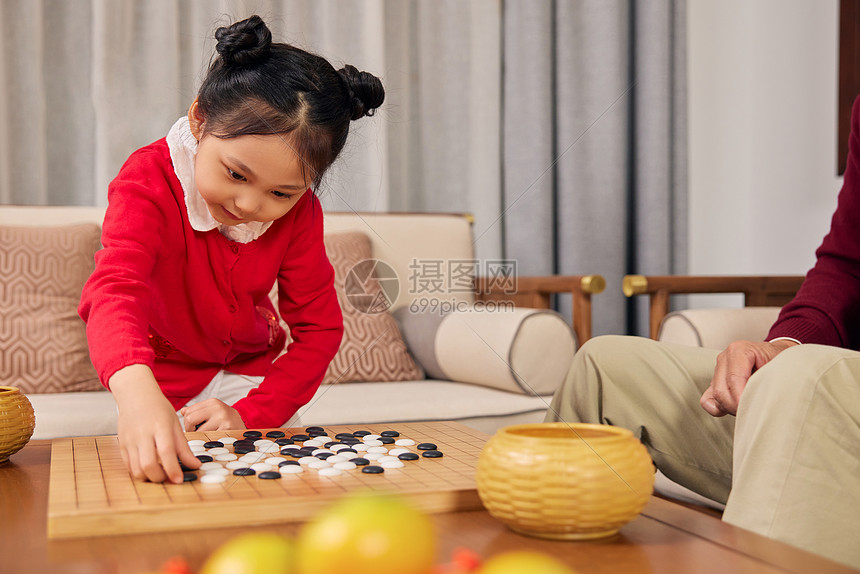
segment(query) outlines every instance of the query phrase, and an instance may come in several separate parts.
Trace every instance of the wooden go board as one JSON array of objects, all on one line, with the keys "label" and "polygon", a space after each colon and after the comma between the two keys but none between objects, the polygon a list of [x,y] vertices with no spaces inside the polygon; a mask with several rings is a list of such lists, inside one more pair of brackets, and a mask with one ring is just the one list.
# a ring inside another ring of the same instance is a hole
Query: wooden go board
[{"label": "wooden go board", "polygon": [[[199,480],[180,484],[157,484],[133,479],[123,464],[116,436],[55,439],[52,444],[48,508],[48,538],[64,538],[291,522],[307,519],[345,493],[358,490],[385,491],[401,494],[423,510],[432,513],[482,508],[475,484],[475,471],[478,455],[489,436],[458,423],[450,422],[398,423],[323,427],[331,437],[338,433],[366,430],[377,435],[385,430],[397,430],[402,438],[435,443],[445,456],[405,462],[403,469],[386,469],[383,474],[364,474],[358,468],[333,477],[320,476],[312,469],[268,481],[254,476],[228,476],[227,483],[203,485]],[[217,440],[227,436],[241,438],[244,431],[186,432],[187,439]],[[282,429],[288,435],[305,433],[304,429]]]}]

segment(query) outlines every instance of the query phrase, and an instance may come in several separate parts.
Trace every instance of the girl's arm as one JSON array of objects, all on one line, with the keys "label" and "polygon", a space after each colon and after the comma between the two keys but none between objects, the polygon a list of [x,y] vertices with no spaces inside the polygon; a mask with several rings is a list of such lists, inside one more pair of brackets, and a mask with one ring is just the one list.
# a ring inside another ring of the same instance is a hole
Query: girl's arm
[{"label": "girl's arm", "polygon": [[162,482],[167,479],[175,483],[183,483],[183,474],[176,456],[189,468],[199,468],[200,462],[191,452],[172,406],[162,393],[150,368],[144,365],[130,365],[115,372],[110,379],[110,386],[118,408],[118,440],[123,459],[130,471],[136,478],[149,480],[153,482]]},{"label": "girl's arm", "polygon": [[334,285],[334,271],[326,254],[323,238],[323,213],[317,198],[311,197],[297,216],[289,249],[282,263],[278,280],[279,294],[279,313],[289,326],[292,340],[287,353],[277,359],[261,385],[233,405],[248,428],[264,428],[280,426],[313,397],[340,345],[343,332],[343,318]]}]

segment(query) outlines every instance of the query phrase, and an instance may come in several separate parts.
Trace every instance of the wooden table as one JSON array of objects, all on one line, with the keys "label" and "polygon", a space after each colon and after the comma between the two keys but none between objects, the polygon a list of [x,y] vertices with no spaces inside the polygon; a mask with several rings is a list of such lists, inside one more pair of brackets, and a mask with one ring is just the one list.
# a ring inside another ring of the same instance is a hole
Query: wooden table
[{"label": "wooden table", "polygon": [[[513,549],[533,549],[554,555],[584,574],[599,573],[763,573],[830,574],[859,572],[805,552],[730,526],[706,514],[654,496],[641,515],[612,538],[589,542],[558,542],[533,539],[515,534],[481,510],[435,515],[433,519],[439,536],[439,562],[446,562],[456,547],[467,547],[485,557]],[[183,556],[194,570],[198,568],[217,545],[248,529],[228,528],[141,535],[130,535],[49,541],[46,536],[47,499],[51,448],[51,441],[34,441],[0,466],[0,571],[12,574],[43,573],[121,573],[138,574],[157,570],[168,558]],[[284,523],[267,529],[294,536],[300,525]]]}]

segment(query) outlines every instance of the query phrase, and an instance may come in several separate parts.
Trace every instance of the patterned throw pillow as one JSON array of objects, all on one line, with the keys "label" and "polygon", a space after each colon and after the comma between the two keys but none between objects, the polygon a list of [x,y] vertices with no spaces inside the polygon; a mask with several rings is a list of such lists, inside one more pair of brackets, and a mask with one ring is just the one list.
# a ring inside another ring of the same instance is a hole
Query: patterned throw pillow
[{"label": "patterned throw pillow", "polygon": [[[371,245],[368,236],[362,232],[326,233],[325,240],[326,250],[335,271],[335,287],[344,318],[344,336],[339,350],[329,367],[322,384],[364,381],[382,382],[424,379],[424,374],[409,354],[396,321],[387,310],[387,305],[378,304],[386,300],[380,282],[373,277],[363,278],[353,270],[357,264],[372,259]],[[364,264],[355,269],[368,267]]]},{"label": "patterned throw pillow", "polygon": [[25,393],[44,393],[103,390],[89,358],[84,322],[78,317],[77,310],[83,285],[94,269],[93,255],[99,246],[100,228],[94,223],[74,226],[34,227],[0,226],[0,385],[15,386]]}]

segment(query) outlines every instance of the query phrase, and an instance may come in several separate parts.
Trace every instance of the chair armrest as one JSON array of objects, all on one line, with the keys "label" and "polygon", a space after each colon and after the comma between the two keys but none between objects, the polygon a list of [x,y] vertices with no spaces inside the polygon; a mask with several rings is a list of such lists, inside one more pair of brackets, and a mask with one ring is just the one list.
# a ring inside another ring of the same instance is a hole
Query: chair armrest
[{"label": "chair armrest", "polygon": [[577,345],[581,345],[591,337],[592,327],[592,313],[591,296],[602,292],[607,284],[601,275],[591,275],[567,276],[489,277],[476,277],[475,282],[476,301],[512,302],[515,306],[542,309],[551,309],[550,295],[561,293],[571,293],[573,298],[572,311],[572,326],[577,339]]},{"label": "chair armrest", "polygon": [[669,311],[670,296],[676,294],[735,293],[744,293],[744,306],[782,306],[793,298],[803,281],[805,276],[658,276],[626,275],[623,280],[622,291],[628,298],[637,295],[648,295],[650,315],[649,324],[649,337],[657,339],[661,322]]}]

